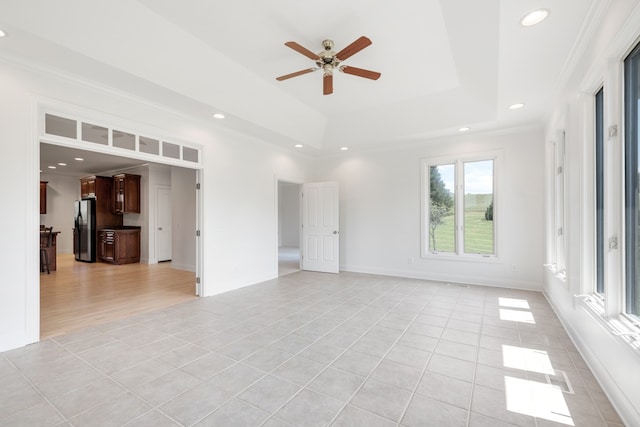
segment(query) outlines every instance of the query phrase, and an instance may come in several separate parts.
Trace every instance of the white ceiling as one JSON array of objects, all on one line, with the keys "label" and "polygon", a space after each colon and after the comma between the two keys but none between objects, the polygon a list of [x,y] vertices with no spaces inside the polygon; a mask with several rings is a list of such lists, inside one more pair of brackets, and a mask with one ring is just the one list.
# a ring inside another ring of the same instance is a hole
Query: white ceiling
[{"label": "white ceiling", "polygon": [[[0,4],[0,25],[10,36],[0,40],[0,56],[49,66],[159,102],[206,120],[215,110],[227,114],[223,125],[290,147],[298,141],[315,154],[330,153],[347,144],[352,150],[423,140],[434,136],[457,133],[458,127],[469,126],[472,132],[518,126],[542,125],[575,63],[574,53],[581,50],[580,38],[596,20],[597,0],[405,0],[401,3],[378,0],[329,0],[311,3],[298,0],[236,1],[194,0],[179,2],[172,0],[58,0],[3,0]],[[315,52],[322,50],[321,42],[328,37],[334,41],[337,52],[363,34],[374,43],[343,63],[383,73],[377,82],[341,73],[334,76],[334,94],[322,96],[322,75],[318,71],[278,83],[274,77],[314,66],[312,61],[283,45],[287,41],[295,41]],[[527,12],[540,7],[550,9],[550,17],[537,27],[525,28],[518,23]],[[507,106],[517,102],[526,103],[525,109],[510,111]]]},{"label": "white ceiling", "polygon": [[[148,164],[139,160],[119,156],[109,155],[93,151],[83,150],[42,143],[40,146],[40,167],[43,174],[67,176],[77,178],[92,175],[112,175],[113,173]],[[74,160],[81,157],[82,161]],[[52,170],[50,166],[56,167]],[[58,164],[63,162],[65,165]]]}]

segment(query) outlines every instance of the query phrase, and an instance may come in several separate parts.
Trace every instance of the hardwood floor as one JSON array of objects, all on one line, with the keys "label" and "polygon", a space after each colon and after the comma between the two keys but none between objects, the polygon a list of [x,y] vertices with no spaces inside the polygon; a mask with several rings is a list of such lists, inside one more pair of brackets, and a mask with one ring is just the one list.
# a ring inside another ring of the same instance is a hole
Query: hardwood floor
[{"label": "hardwood floor", "polygon": [[72,254],[59,254],[57,260],[57,271],[40,274],[41,332],[41,339],[59,335],[74,330],[177,304],[184,301],[195,298],[195,273],[171,268],[170,263],[163,263],[154,265],[140,264],[112,265],[98,262],[94,263],[76,262]]}]

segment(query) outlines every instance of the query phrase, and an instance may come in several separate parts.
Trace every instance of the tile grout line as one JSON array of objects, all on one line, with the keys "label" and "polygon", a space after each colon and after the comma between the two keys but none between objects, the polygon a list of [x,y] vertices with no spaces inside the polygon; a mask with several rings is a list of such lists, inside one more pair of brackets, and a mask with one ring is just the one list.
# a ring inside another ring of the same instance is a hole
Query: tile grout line
[{"label": "tile grout line", "polygon": [[480,327],[478,335],[477,349],[476,354],[476,359],[474,365],[472,380],[468,398],[467,411],[466,426],[470,427],[472,411],[473,398],[475,390],[476,384],[476,378],[479,360],[479,356],[481,348],[480,342],[482,338],[482,329],[484,325],[484,321],[486,309],[486,291],[483,295],[482,315],[480,317]]},{"label": "tile grout line", "polygon": [[[257,370],[265,372],[266,373],[249,385],[235,394],[230,398],[225,401],[215,409],[196,421],[196,423],[201,421],[213,413],[217,411],[227,403],[264,378],[274,370],[283,365],[329,334],[366,308],[367,308],[374,302],[380,299],[384,294],[389,292],[384,292],[362,308],[322,335],[308,345],[292,355],[292,356],[273,368],[269,371],[263,371],[262,369],[254,367],[241,362],[261,350],[259,349],[216,374],[212,378],[218,375],[236,365],[241,364]],[[286,336],[281,338],[282,339],[327,314],[329,312],[323,312],[287,334]],[[305,389],[306,385],[313,381],[314,379],[328,368],[329,364],[308,382],[286,402],[283,406]],[[195,386],[173,397],[172,400],[198,386]],[[263,422],[266,422],[274,416],[272,415],[283,407],[280,407]],[[334,297],[345,290],[340,291],[330,295],[326,298]],[[336,357],[331,363],[341,356],[349,348],[347,348]],[[367,330],[367,332],[383,319],[381,317],[373,326]],[[270,323],[270,325],[276,323],[280,321],[280,320]],[[164,412],[160,410],[158,405],[157,409],[164,414]],[[397,284],[392,290],[396,288]],[[165,401],[161,405],[166,403]],[[233,342],[241,341],[239,340]]]},{"label": "tile grout line", "polygon": [[[427,370],[430,361],[435,353],[436,345],[427,360],[427,361],[422,369],[419,379],[414,387],[409,400],[406,404],[401,415],[400,419],[398,421],[398,425],[402,421],[410,405],[414,399],[418,388]],[[460,298],[460,297],[459,294],[456,300],[456,305]],[[451,319],[450,314],[447,318],[447,323]],[[438,339],[438,344],[442,339],[442,335]],[[442,330],[446,329],[446,323],[445,325]]]}]

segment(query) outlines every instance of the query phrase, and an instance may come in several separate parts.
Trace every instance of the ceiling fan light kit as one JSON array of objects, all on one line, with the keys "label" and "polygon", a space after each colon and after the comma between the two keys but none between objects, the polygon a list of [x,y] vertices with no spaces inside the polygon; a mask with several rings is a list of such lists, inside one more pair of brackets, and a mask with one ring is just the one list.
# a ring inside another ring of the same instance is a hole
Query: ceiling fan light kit
[{"label": "ceiling fan light kit", "polygon": [[372,44],[371,40],[364,36],[362,36],[336,54],[333,50],[334,41],[327,39],[322,42],[324,50],[316,54],[293,41],[285,42],[286,46],[311,59],[315,62],[316,66],[278,77],[275,80],[282,81],[319,70],[323,70],[323,94],[326,95],[333,93],[333,75],[335,70],[360,77],[376,80],[381,76],[381,73],[355,67],[340,65],[340,63]]}]

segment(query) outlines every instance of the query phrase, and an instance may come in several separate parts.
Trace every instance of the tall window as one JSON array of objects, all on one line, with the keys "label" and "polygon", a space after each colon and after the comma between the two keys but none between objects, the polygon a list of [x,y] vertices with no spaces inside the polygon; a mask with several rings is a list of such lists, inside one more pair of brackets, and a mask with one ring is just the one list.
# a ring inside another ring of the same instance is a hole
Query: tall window
[{"label": "tall window", "polygon": [[635,316],[640,315],[640,278],[638,274],[640,270],[640,233],[638,229],[640,212],[638,177],[640,163],[638,158],[639,150],[638,128],[639,122],[638,116],[639,112],[638,104],[640,100],[640,45],[638,45],[625,60],[624,70],[625,74],[624,82],[625,88],[625,173],[625,252],[626,277],[625,302],[626,313]]},{"label": "tall window", "polygon": [[494,221],[496,217],[494,210],[495,165],[496,157],[477,159],[461,159],[438,162],[426,160],[424,166],[423,186],[425,190],[424,221],[426,225],[423,235],[423,248],[428,248],[427,252],[431,254],[480,255],[486,256],[496,255]]},{"label": "tall window", "polygon": [[555,268],[558,273],[564,274],[566,270],[566,265],[565,212],[565,136],[564,131],[558,131],[558,139],[555,144],[554,162],[555,170],[555,228],[556,235],[555,238]]},{"label": "tall window", "polygon": [[604,225],[604,135],[603,112],[603,89],[600,89],[595,96],[595,181],[596,237],[595,241],[596,247],[596,292],[600,294],[604,294],[604,260],[605,248]]}]

